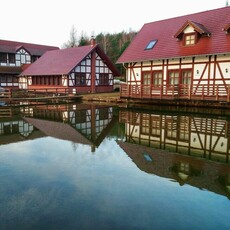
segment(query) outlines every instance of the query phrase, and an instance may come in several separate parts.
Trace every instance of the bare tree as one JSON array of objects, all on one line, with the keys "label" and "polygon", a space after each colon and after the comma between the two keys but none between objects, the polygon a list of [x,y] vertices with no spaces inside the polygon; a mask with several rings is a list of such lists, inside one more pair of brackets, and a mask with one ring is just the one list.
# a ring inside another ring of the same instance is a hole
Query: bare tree
[{"label": "bare tree", "polygon": [[103,34],[105,35],[101,38],[103,38],[102,43],[103,49],[104,47],[104,51],[107,55],[108,50],[109,38],[109,34],[107,33],[108,34]]},{"label": "bare tree", "polygon": [[75,27],[76,26],[72,26],[70,33],[70,37],[68,41],[65,43],[64,43],[62,47],[65,48],[72,48],[78,46],[77,37],[77,31]]}]

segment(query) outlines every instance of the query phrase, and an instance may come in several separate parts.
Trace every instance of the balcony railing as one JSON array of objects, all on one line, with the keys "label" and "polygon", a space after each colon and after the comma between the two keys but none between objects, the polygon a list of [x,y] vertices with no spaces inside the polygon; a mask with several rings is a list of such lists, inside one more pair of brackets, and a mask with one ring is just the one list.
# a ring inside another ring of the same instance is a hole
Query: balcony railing
[{"label": "balcony railing", "polygon": [[200,100],[221,101],[230,102],[230,85],[223,85],[225,84],[217,85],[204,85],[200,84],[194,85],[185,85],[181,84],[177,85],[160,85],[156,86],[152,85],[134,85],[122,84],[120,91],[120,96],[124,98],[143,99],[169,99],[173,100],[177,99]]}]

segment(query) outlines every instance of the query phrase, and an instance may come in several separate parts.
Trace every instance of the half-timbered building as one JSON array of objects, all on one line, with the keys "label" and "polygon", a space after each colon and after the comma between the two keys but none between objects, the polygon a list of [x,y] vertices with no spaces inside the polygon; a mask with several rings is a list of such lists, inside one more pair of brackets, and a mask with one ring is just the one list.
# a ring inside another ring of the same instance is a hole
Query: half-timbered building
[{"label": "half-timbered building", "polygon": [[150,100],[157,99],[161,100],[166,99],[172,101],[190,101],[194,100],[211,101],[230,101],[229,85],[230,81],[230,6],[226,7],[158,21],[144,24],[139,32],[128,47],[119,58],[117,63],[123,64],[126,69],[126,76],[127,84],[121,86],[121,97]]},{"label": "half-timbered building", "polygon": [[20,114],[24,117],[18,116],[18,111],[13,110],[12,107],[0,107],[0,118],[5,118],[0,120],[0,145],[1,145],[40,138],[47,136],[69,141],[76,144],[87,145],[90,147],[92,152],[99,146],[106,136],[111,130],[118,120],[118,116],[114,112],[114,108],[109,105],[83,104],[67,104],[69,103],[57,106],[49,105],[25,106],[20,109]]},{"label": "half-timbered building", "polygon": [[200,158],[204,158],[213,161],[230,164],[230,124],[228,119],[219,117],[210,116],[204,117],[201,115],[186,115],[182,114],[176,115],[160,111],[156,112],[141,112],[133,110],[121,110],[119,115],[120,121],[125,123],[125,128],[126,142],[134,143],[150,147],[156,149],[160,149]]},{"label": "half-timbered building", "polygon": [[229,165],[228,165],[190,156],[158,150],[145,146],[137,144],[119,141],[118,142],[119,146],[122,148],[139,170],[140,170],[150,175],[166,178],[176,183],[180,184],[180,186],[188,185],[203,190],[212,192],[224,196],[230,200],[230,192],[229,188],[230,182],[230,174]]},{"label": "half-timbered building", "polygon": [[108,105],[83,104],[79,105],[74,104],[72,105],[63,105],[61,109],[48,105],[37,106],[36,108],[31,108],[31,109],[24,119],[26,121],[31,124],[46,135],[60,139],[70,141],[76,144],[87,145],[91,147],[91,151],[94,152],[95,150],[101,143],[117,121],[118,121],[118,117],[114,115],[114,108]]},{"label": "half-timbered building", "polygon": [[51,50],[59,49],[58,47],[41,45],[28,43],[4,40],[0,40],[0,87],[14,88],[19,86],[18,82],[18,78],[17,76],[22,72],[26,65],[33,63],[36,60],[43,55],[46,51]]},{"label": "half-timbered building", "polygon": [[90,45],[46,52],[43,56],[21,73],[20,78],[20,88],[33,89],[61,89],[66,90],[70,93],[84,93],[107,92],[113,91],[113,82],[114,76],[118,76],[119,72],[109,58],[103,51],[98,44],[96,44],[93,38]]}]

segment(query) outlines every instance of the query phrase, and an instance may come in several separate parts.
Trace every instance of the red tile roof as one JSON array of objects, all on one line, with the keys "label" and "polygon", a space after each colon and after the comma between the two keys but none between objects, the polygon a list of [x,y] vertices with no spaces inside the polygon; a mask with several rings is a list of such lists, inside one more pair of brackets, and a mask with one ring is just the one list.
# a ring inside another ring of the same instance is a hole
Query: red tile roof
[{"label": "red tile roof", "polygon": [[73,69],[74,68],[94,50],[96,49],[97,53],[101,56],[107,65],[115,74],[115,75],[119,75],[119,74],[116,68],[109,59],[100,48],[98,45],[93,46],[89,45],[87,46],[83,46],[77,47],[58,50],[50,51],[47,52],[35,62],[26,69],[21,74],[21,76],[25,76],[46,75],[56,75],[69,74]]},{"label": "red tile roof", "polygon": [[17,50],[21,48],[23,48],[27,50],[30,54],[31,55],[41,56],[43,54],[47,51],[52,50],[56,50],[60,48],[53,46],[51,46],[43,45],[27,43],[21,42],[4,40],[0,40],[0,52],[9,53],[16,53]]},{"label": "red tile roof", "polygon": [[[230,22],[230,6],[221,8],[202,12],[168,19],[145,24],[143,26],[132,42],[119,58],[117,63],[124,63],[168,58],[200,55],[204,55],[226,53],[230,53],[230,34],[225,34],[224,27],[226,29]],[[211,33],[211,37],[203,37],[199,39],[198,43],[193,46],[183,46],[183,42],[175,38],[174,36],[183,26],[187,21],[193,22],[197,29],[202,29]],[[154,49],[144,50],[150,41],[155,39],[159,40],[153,48]]]}]

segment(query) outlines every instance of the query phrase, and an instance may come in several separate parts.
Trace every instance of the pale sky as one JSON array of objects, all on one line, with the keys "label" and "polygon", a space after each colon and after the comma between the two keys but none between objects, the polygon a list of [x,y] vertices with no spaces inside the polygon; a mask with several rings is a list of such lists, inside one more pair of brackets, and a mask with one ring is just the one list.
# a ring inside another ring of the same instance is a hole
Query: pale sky
[{"label": "pale sky", "polygon": [[71,28],[74,26],[77,31],[77,38],[83,33],[90,37],[93,35],[95,36],[100,33],[118,33],[124,31],[128,32],[130,30],[139,31],[144,24],[147,23],[193,13],[225,7],[227,0],[142,0],[138,1],[132,0],[69,0],[41,0],[37,1],[29,0],[13,0],[5,1],[1,1],[0,26],[0,39],[24,42],[47,45],[57,46],[61,48],[63,44],[69,40]]}]

